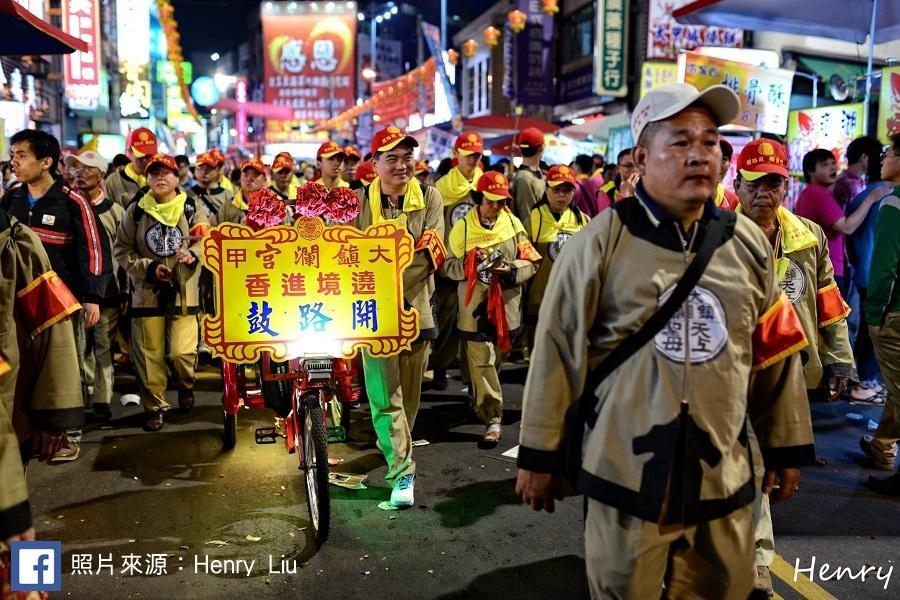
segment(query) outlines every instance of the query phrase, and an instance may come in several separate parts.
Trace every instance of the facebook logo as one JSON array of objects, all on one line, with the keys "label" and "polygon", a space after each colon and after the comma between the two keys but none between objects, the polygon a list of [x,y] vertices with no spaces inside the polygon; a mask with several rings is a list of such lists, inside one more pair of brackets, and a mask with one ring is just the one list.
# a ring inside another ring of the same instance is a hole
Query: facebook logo
[{"label": "facebook logo", "polygon": [[11,591],[61,591],[61,541],[12,541],[11,546]]}]

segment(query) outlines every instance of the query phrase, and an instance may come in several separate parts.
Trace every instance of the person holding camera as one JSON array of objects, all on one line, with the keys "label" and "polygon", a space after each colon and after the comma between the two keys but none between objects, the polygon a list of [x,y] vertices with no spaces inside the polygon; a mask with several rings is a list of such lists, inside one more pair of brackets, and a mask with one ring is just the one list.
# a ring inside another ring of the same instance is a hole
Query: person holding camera
[{"label": "person holding camera", "polygon": [[457,327],[466,344],[466,355],[471,381],[470,390],[476,414],[487,426],[481,442],[482,447],[494,447],[500,442],[503,400],[498,370],[521,326],[520,307],[523,295],[523,284],[534,275],[541,257],[533,247],[521,222],[507,207],[511,197],[508,179],[499,172],[489,171],[480,177],[472,196],[477,206],[454,224],[449,237],[448,258],[443,267],[443,275],[458,282],[457,290],[459,303]]},{"label": "person holding camera", "polygon": [[147,162],[147,171],[150,190],[137,201],[129,205],[121,222],[115,244],[115,258],[129,276],[132,292],[131,301],[133,362],[137,375],[142,403],[147,415],[146,430],[157,431],[163,427],[163,414],[171,408],[165,397],[167,382],[167,363],[171,367],[178,392],[179,407],[186,411],[193,407],[193,387],[198,344],[199,280],[199,261],[201,237],[207,232],[209,222],[204,204],[188,197],[178,186],[178,166],[171,156],[156,154]]}]

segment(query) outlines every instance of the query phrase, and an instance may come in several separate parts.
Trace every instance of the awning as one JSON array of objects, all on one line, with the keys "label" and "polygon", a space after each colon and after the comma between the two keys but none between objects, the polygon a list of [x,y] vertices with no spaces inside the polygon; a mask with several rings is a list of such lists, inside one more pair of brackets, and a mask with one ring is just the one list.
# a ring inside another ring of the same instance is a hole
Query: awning
[{"label": "awning", "polygon": [[463,120],[463,130],[473,130],[479,133],[485,138],[514,133],[533,126],[544,133],[554,133],[560,128],[552,123],[538,119],[523,117],[517,117],[498,115],[487,115]]},{"label": "awning", "polygon": [[42,55],[65,54],[77,51],[88,52],[88,43],[67,34],[39,18],[13,0],[0,0],[0,55]]}]

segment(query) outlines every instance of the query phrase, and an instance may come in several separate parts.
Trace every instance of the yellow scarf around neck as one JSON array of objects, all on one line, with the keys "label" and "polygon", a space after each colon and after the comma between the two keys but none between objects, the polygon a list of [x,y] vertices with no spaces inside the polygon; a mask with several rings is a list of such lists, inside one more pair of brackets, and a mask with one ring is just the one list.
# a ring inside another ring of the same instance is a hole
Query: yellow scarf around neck
[{"label": "yellow scarf around neck", "polygon": [[441,194],[443,199],[443,205],[446,207],[457,203],[474,190],[478,181],[483,174],[481,168],[477,167],[474,171],[472,180],[470,181],[462,174],[458,167],[453,167],[446,175],[442,177],[436,182],[435,186]]},{"label": "yellow scarf around neck", "polygon": [[241,210],[246,212],[248,210],[249,206],[244,200],[242,196],[242,189],[238,188],[235,192],[232,203],[235,207]]},{"label": "yellow scarf around neck", "polygon": [[520,222],[507,210],[501,211],[492,229],[485,228],[481,223],[477,206],[467,213],[465,217],[454,225],[449,238],[449,247],[454,256],[461,257],[474,248],[490,249],[499,245],[525,231]]},{"label": "yellow scarf around neck", "polygon": [[[407,184],[407,188],[404,194],[404,198],[402,210],[403,214],[399,220],[405,225],[405,213],[421,210],[425,208],[425,201],[423,192],[421,187],[417,181],[413,179]],[[389,220],[384,217],[382,211],[382,196],[380,184],[380,178],[376,177],[369,186],[369,206],[372,217],[372,224],[376,225]]]},{"label": "yellow scarf around neck", "polygon": [[170,201],[161,204],[157,202],[152,193],[148,191],[138,202],[138,206],[154,219],[163,224],[169,227],[176,227],[180,219],[184,212],[184,206],[187,198],[186,193],[180,192]]},{"label": "yellow scarf around neck", "polygon": [[138,174],[134,169],[132,164],[130,163],[124,167],[125,173],[129,178],[136,182],[140,189],[147,186],[147,179],[145,175]]},{"label": "yellow scarf around neck", "polygon": [[230,191],[234,191],[234,186],[230,179],[222,175],[219,180],[219,186],[226,190]]},{"label": "yellow scarf around neck", "polygon": [[[782,206],[776,209],[776,217],[778,221],[781,234],[781,256],[775,262],[778,281],[782,280],[790,264],[790,260],[785,255],[818,245],[818,240],[801,219]],[[736,207],[735,212],[744,213],[742,205]]]},{"label": "yellow scarf around neck", "polygon": [[531,211],[531,234],[533,243],[552,243],[556,241],[560,232],[573,234],[581,230],[588,223],[583,215],[580,221],[569,207],[563,212],[558,221],[554,218],[551,208],[548,204],[542,204]]}]

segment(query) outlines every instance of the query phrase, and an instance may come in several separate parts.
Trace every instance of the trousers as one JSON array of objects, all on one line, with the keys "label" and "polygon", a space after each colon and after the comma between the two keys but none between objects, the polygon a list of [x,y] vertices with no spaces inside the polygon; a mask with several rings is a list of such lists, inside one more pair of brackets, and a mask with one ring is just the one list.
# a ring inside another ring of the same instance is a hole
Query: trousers
[{"label": "trousers", "polygon": [[191,391],[194,384],[198,342],[197,318],[193,315],[187,316],[158,316],[134,318],[132,322],[132,359],[137,375],[141,399],[145,412],[168,411],[172,406],[166,401],[167,375],[167,367],[171,369],[176,388],[181,391]]}]

